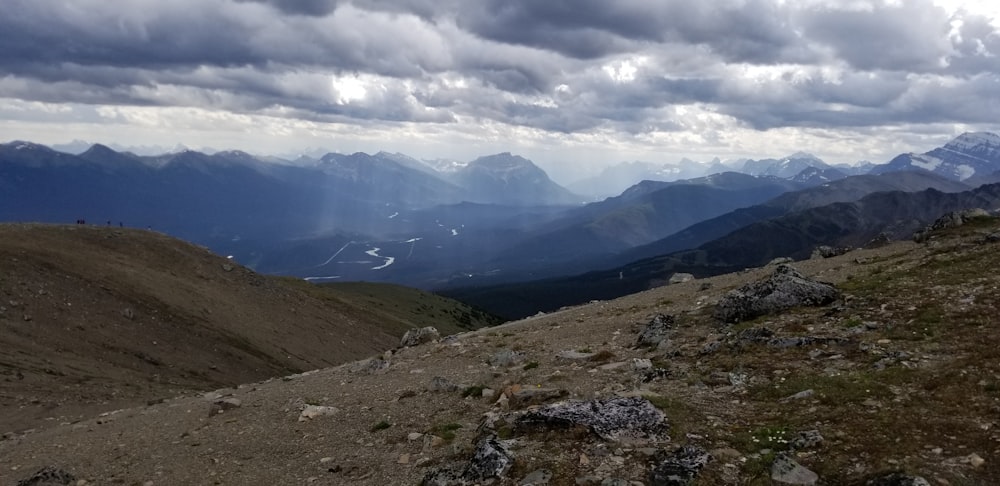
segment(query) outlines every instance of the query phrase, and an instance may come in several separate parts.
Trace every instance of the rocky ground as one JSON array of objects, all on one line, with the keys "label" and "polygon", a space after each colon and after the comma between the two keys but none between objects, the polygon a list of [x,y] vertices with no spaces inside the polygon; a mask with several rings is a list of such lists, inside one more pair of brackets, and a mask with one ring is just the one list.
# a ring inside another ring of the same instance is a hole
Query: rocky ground
[{"label": "rocky ground", "polygon": [[[998,326],[1000,222],[980,216],[924,236],[922,243],[904,242],[801,262],[674,284],[608,302],[598,302],[487,329],[397,349],[337,367],[171,399],[141,407],[111,411],[34,432],[5,434],[0,442],[0,484],[358,484],[679,485],[762,484],[1000,485],[1000,371]],[[779,308],[798,297],[809,303],[755,317],[758,306],[733,301],[754,295],[773,301]]]}]

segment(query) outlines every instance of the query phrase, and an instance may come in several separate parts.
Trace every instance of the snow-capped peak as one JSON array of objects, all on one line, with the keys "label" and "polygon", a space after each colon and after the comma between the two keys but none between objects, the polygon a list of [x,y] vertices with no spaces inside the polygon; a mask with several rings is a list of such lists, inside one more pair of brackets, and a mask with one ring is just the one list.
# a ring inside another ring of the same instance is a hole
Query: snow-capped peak
[{"label": "snow-capped peak", "polygon": [[420,161],[439,172],[448,173],[456,172],[464,168],[469,164],[466,162],[450,159],[424,159]]},{"label": "snow-capped peak", "polygon": [[967,151],[978,147],[987,146],[1000,148],[1000,135],[988,132],[966,132],[947,143],[944,148],[957,151]]},{"label": "snow-capped peak", "polygon": [[783,160],[808,159],[815,161],[822,162],[822,160],[816,156],[812,154],[805,152],[799,151],[801,152],[796,152],[784,158]]}]

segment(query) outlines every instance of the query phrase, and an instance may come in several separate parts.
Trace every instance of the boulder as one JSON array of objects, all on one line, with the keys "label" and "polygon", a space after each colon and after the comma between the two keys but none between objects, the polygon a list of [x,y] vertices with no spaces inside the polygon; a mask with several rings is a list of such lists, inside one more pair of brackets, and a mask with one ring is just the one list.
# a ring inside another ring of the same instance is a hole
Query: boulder
[{"label": "boulder", "polygon": [[463,478],[469,481],[479,482],[491,478],[502,478],[510,469],[514,462],[514,458],[505,442],[500,440],[495,436],[489,436],[479,441],[473,454],[463,473]]},{"label": "boulder", "polygon": [[506,441],[502,441],[491,435],[479,441],[471,458],[464,464],[455,464],[431,470],[426,473],[421,484],[425,486],[463,486],[482,483],[487,480],[495,478],[502,479],[515,463]]},{"label": "boulder", "polygon": [[214,400],[210,407],[209,416],[212,416],[223,413],[226,411],[240,408],[242,404],[241,400],[234,397],[228,397]]},{"label": "boulder", "polygon": [[400,347],[410,347],[434,341],[440,339],[440,333],[436,328],[428,326],[429,327],[417,328],[408,330],[401,339]]},{"label": "boulder", "polygon": [[809,449],[817,447],[823,443],[824,439],[818,430],[813,429],[798,432],[794,438],[790,441],[789,445],[791,449],[796,450]]},{"label": "boulder", "polygon": [[810,258],[816,259],[819,258],[830,258],[842,255],[850,251],[852,248],[844,247],[836,247],[824,245],[815,248]]},{"label": "boulder", "polygon": [[66,485],[75,484],[76,478],[70,473],[60,468],[52,466],[46,466],[34,473],[33,475],[18,482],[16,486],[43,486]]},{"label": "boulder", "polygon": [[336,407],[315,405],[307,405],[302,411],[299,416],[297,421],[302,422],[311,420],[318,417],[335,415],[339,411]]},{"label": "boulder", "polygon": [[629,438],[655,438],[662,434],[668,427],[665,415],[646,398],[638,397],[616,397],[586,401],[573,400],[558,403],[525,413],[516,419],[515,427],[519,429],[560,428],[584,427],[605,440],[617,440]]},{"label": "boulder", "polygon": [[524,361],[527,357],[525,353],[507,349],[506,349],[493,354],[488,361],[491,366],[500,367],[508,367],[516,365]]},{"label": "boulder", "polygon": [[833,285],[806,278],[792,266],[783,264],[778,266],[769,278],[749,284],[728,293],[719,301],[714,311],[714,317],[726,323],[735,323],[801,306],[818,306],[828,304],[839,298],[840,293]]},{"label": "boulder", "polygon": [[694,275],[689,273],[675,273],[668,279],[668,284],[678,284],[688,282],[696,279],[695,278]]},{"label": "boulder", "polygon": [[674,316],[662,314],[656,314],[647,324],[640,334],[637,342],[637,346],[644,347],[644,346],[655,347],[659,345],[666,337],[675,324]]},{"label": "boulder", "polygon": [[691,445],[686,445],[678,448],[653,469],[650,476],[650,485],[655,486],[684,486],[693,481],[703,467],[708,463],[711,458],[710,454],[702,448]]},{"label": "boulder", "polygon": [[866,482],[866,486],[931,486],[929,482],[922,477],[909,475],[898,472],[891,472],[893,473],[882,474],[870,479]]},{"label": "boulder", "polygon": [[819,478],[816,473],[803,466],[798,463],[787,454],[779,454],[775,459],[771,467],[771,478],[776,484],[794,486],[812,486],[816,484]]},{"label": "boulder", "polygon": [[351,365],[349,371],[353,373],[370,374],[376,374],[384,372],[390,367],[390,362],[382,358],[372,358],[367,360],[357,362]]}]

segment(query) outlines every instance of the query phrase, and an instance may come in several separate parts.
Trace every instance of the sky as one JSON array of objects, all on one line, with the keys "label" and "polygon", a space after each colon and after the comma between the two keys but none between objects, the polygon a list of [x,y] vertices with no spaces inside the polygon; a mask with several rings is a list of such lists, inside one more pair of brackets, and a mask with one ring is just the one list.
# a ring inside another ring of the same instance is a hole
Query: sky
[{"label": "sky", "polygon": [[133,146],[239,149],[253,153],[290,155],[319,149],[342,152],[401,152],[420,158],[469,159],[506,150],[534,160],[558,180],[578,179],[608,164],[637,160],[671,164],[685,157],[697,160],[778,157],[805,150],[833,163],[884,162],[902,152],[929,150],[966,131],[1000,131],[1000,2],[923,0],[348,0],[4,0],[0,24],[0,139],[55,144],[76,140]]}]

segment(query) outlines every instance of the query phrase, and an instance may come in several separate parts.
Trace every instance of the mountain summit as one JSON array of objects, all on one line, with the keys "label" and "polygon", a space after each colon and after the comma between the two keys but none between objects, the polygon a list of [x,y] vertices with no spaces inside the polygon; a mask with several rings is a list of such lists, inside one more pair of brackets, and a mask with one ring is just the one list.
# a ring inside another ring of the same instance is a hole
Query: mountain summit
[{"label": "mountain summit", "polygon": [[875,167],[871,173],[882,173],[906,170],[926,170],[954,180],[964,181],[974,176],[981,176],[1000,171],[1000,135],[988,132],[967,132],[955,138],[943,146],[922,154],[911,153],[899,155],[887,164]]},{"label": "mountain summit", "polygon": [[545,171],[529,160],[507,152],[477,158],[455,173],[455,178],[461,186],[468,190],[475,202],[493,202],[520,206],[533,205],[549,205],[570,204],[581,202],[580,198],[554,182],[549,178]]}]

